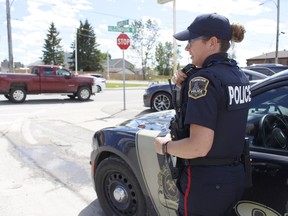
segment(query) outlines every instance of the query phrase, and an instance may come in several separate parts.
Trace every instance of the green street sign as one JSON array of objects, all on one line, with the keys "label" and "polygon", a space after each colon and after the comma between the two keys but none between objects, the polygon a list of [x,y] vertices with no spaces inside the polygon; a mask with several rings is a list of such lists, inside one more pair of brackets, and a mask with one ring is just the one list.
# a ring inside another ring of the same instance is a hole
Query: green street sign
[{"label": "green street sign", "polygon": [[158,0],[159,5],[160,4],[164,4],[173,0]]},{"label": "green street sign", "polygon": [[108,31],[117,32],[127,32],[132,33],[136,32],[136,29],[131,27],[124,27],[112,26],[108,26]]},{"label": "green street sign", "polygon": [[129,24],[129,19],[127,20],[125,20],[117,22],[117,26],[119,27],[128,26]]}]

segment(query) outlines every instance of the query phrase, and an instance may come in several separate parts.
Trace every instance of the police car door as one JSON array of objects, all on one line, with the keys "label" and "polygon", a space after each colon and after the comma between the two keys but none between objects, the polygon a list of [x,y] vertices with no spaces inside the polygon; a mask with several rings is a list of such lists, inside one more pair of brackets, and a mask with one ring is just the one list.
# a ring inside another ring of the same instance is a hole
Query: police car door
[{"label": "police car door", "polygon": [[252,100],[249,111],[246,132],[250,139],[250,152],[252,160],[252,176],[253,186],[246,191],[242,199],[236,207],[237,215],[288,215],[287,202],[288,204],[288,117],[288,85],[284,86],[279,86],[268,89],[264,91],[252,96]]},{"label": "police car door", "polygon": [[141,169],[141,171],[145,185],[156,210],[158,213],[158,215],[173,216],[177,216],[176,211],[178,208],[178,199],[179,193],[174,180],[171,178],[171,174],[165,158],[163,155],[158,155],[155,151],[155,147],[154,143],[155,137],[157,137],[160,131],[146,130],[144,129],[139,131],[137,135],[137,155]]}]

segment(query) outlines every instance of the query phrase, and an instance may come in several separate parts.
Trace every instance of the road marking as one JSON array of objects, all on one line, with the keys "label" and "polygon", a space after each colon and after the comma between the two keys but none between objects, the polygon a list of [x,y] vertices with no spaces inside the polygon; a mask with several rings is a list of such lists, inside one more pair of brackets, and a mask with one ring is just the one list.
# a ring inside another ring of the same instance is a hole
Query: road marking
[{"label": "road marking", "polygon": [[38,144],[38,142],[34,137],[31,130],[31,120],[27,119],[23,121],[22,122],[22,126],[21,128],[22,134],[24,138],[29,144],[34,144],[32,145]]}]

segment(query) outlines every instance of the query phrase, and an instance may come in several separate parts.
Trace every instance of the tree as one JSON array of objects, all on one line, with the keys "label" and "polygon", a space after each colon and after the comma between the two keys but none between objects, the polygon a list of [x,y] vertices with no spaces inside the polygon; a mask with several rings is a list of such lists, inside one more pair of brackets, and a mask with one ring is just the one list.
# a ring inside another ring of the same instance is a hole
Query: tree
[{"label": "tree", "polygon": [[56,28],[53,22],[52,22],[49,27],[48,32],[46,35],[47,37],[45,40],[45,41],[42,52],[43,52],[42,60],[44,64],[55,64],[53,65],[63,64],[64,62],[64,52],[62,47],[60,44],[60,43],[62,39],[58,37],[59,35],[59,33]]},{"label": "tree", "polygon": [[172,75],[173,67],[172,69],[173,55],[173,44],[170,42],[165,42],[165,44],[159,43],[156,48],[155,54],[155,58],[157,63],[156,69],[160,75]]},{"label": "tree", "polygon": [[[105,55],[104,55],[96,48],[100,45],[96,43],[96,37],[94,31],[92,27],[88,22],[87,19],[84,24],[80,20],[80,25],[78,29],[76,34],[77,36],[77,64],[79,69],[85,71],[96,71],[103,70],[103,68],[101,64]],[[74,41],[70,47],[74,50],[73,51],[70,58],[72,60],[69,62],[70,68],[70,69],[75,70],[75,43]]]},{"label": "tree", "polygon": [[135,50],[140,57],[141,55],[142,67],[143,77],[144,81],[146,78],[146,74],[148,63],[148,61],[152,59],[153,48],[159,36],[159,27],[157,22],[149,19],[144,24],[142,20],[137,21],[136,19],[132,25],[136,30],[132,35],[131,41],[132,39],[131,49]]}]

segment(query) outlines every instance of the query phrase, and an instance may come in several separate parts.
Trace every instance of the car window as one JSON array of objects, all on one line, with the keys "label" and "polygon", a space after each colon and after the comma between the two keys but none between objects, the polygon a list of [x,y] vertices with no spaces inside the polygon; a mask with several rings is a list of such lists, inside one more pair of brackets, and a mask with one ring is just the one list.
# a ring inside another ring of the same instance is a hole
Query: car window
[{"label": "car window", "polygon": [[70,72],[64,69],[58,68],[56,70],[56,75],[63,76],[69,76],[70,74]]},{"label": "car window", "polygon": [[46,67],[44,67],[44,74],[45,76],[49,76],[53,75],[53,68],[48,67],[50,68]]},{"label": "car window", "polygon": [[249,68],[251,69],[266,75],[269,76],[270,76],[274,74],[274,72],[267,68]]},{"label": "car window", "polygon": [[274,72],[278,72],[288,69],[288,67],[282,66],[284,67],[275,67],[271,68]]},{"label": "car window", "polygon": [[255,80],[262,79],[264,78],[256,75],[251,75],[251,80]]},{"label": "car window", "polygon": [[36,68],[33,68],[31,73],[34,74],[39,75],[39,68],[35,67]]},{"label": "car window", "polygon": [[249,110],[247,123],[246,134],[252,139],[253,146],[257,147],[281,150],[288,151],[288,90],[288,86],[282,86],[284,87],[275,88],[253,97]]},{"label": "car window", "polygon": [[256,75],[245,73],[246,77],[250,80],[248,81],[261,79],[263,78]]}]

